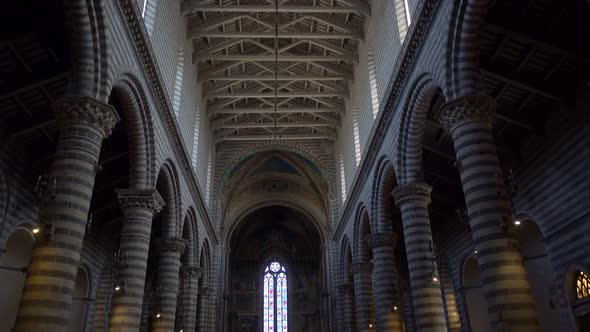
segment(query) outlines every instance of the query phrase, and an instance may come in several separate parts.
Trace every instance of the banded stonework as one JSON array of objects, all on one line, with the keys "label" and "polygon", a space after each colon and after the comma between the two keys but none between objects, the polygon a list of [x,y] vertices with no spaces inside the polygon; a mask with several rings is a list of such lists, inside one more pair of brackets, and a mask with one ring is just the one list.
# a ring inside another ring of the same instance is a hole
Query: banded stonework
[{"label": "banded stonework", "polygon": [[430,225],[430,219],[428,209],[431,199],[430,195],[432,188],[424,183],[403,184],[394,189],[393,194],[397,206],[401,209],[405,242],[407,252],[408,266],[416,326],[419,331],[446,331],[446,323],[442,299],[442,294],[438,282],[435,278],[437,271],[432,244],[433,240]]},{"label": "banded stonework", "polygon": [[[52,196],[40,207],[38,222],[53,228],[51,233],[44,234],[44,241],[36,246],[32,255],[32,262],[29,266],[15,327],[15,331],[48,330],[56,331],[63,330],[67,325],[72,303],[72,296],[82,249],[90,205],[102,143],[119,119],[113,108],[89,97],[81,98],[63,98],[53,106],[60,120],[60,132],[50,176],[53,180]],[[51,262],[62,262],[59,264],[51,264]]]},{"label": "banded stonework", "polygon": [[150,244],[152,218],[161,211],[164,206],[164,201],[156,190],[145,190],[119,189],[117,193],[119,204],[125,218],[122,227],[120,245],[120,253],[121,259],[118,265],[117,281],[125,285],[124,292],[114,293],[111,309],[111,317],[109,323],[109,331],[126,331],[130,329],[139,329],[140,325],[142,305],[144,296],[144,291],[147,262]]},{"label": "banded stonework", "polygon": [[465,97],[449,104],[441,115],[445,122],[445,128],[450,131],[454,143],[467,210],[482,281],[487,300],[488,310],[493,328],[503,327],[520,331],[534,331],[538,329],[537,315],[522,257],[517,245],[509,232],[513,218],[511,204],[505,193],[500,164],[490,124],[490,115],[493,109],[493,104],[488,97]]}]

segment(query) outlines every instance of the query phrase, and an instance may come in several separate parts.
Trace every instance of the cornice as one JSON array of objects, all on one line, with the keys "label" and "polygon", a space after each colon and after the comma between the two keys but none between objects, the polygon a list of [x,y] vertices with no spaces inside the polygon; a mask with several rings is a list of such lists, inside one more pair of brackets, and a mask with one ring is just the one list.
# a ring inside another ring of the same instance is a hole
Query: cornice
[{"label": "cornice", "polygon": [[369,143],[364,150],[363,156],[350,190],[350,195],[347,199],[339,219],[338,224],[333,236],[333,240],[337,241],[342,235],[346,226],[345,222],[354,212],[358,198],[359,193],[362,185],[369,183],[368,178],[372,170],[372,165],[376,159],[385,135],[390,127],[394,113],[395,107],[400,101],[401,94],[413,69],[413,66],[429,30],[433,19],[441,1],[433,0],[423,0],[419,5],[417,18],[411,25],[403,45],[394,71],[394,75],[389,82],[387,87],[388,95],[387,102],[383,105],[383,109],[378,115],[373,124],[369,138]]},{"label": "cornice", "polygon": [[205,227],[210,239],[214,244],[218,245],[218,237],[212,225],[209,213],[200,188],[197,179],[196,175],[192,167],[191,160],[183,141],[173,111],[171,102],[164,85],[164,81],[158,65],[156,63],[156,58],[146,30],[142,20],[139,8],[136,0],[119,0],[114,2],[119,5],[119,8],[125,19],[129,34],[135,46],[137,53],[144,68],[152,92],[157,104],[159,112],[155,112],[161,116],[166,128],[177,156],[180,163],[179,167],[184,174],[186,178],[192,180],[187,182],[191,192],[195,200],[203,218]]}]

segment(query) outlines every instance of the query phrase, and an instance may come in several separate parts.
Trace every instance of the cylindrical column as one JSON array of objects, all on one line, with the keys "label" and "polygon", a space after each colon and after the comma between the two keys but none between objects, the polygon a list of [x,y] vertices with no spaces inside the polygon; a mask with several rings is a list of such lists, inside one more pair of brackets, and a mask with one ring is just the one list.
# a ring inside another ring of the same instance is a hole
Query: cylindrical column
[{"label": "cylindrical column", "polygon": [[164,205],[164,201],[156,190],[132,190],[122,189],[117,191],[119,202],[125,219],[122,225],[119,254],[118,271],[115,277],[115,282],[119,289],[114,293],[111,309],[111,317],[109,323],[109,331],[120,331],[139,330],[145,285],[145,280],[150,240],[152,219],[154,215],[160,212]]},{"label": "cylindrical column", "polygon": [[384,232],[382,233],[375,233],[367,236],[367,242],[369,247],[373,252],[374,261],[373,280],[373,291],[375,299],[375,310],[377,322],[377,331],[403,331],[403,325],[395,298],[394,285],[397,284],[396,276],[394,272],[394,253],[393,249],[397,239],[397,235],[391,232]]},{"label": "cylindrical column", "polygon": [[202,269],[194,266],[186,266],[181,267],[182,283],[181,287],[179,312],[177,313],[178,321],[181,326],[177,326],[177,330],[190,331],[195,331],[196,327],[197,313],[198,285],[198,281],[202,274]]},{"label": "cylindrical column", "polygon": [[393,193],[397,206],[401,208],[408,264],[410,284],[412,291],[412,299],[416,324],[418,331],[447,331],[442,296],[438,278],[436,264],[434,258],[432,235],[430,225],[428,209],[430,198],[431,187],[423,183],[403,185],[396,187]]},{"label": "cylindrical column", "polygon": [[353,292],[352,285],[348,283],[344,283],[340,285],[339,284],[338,288],[341,299],[340,306],[341,306],[342,320],[341,318],[342,331],[354,331],[354,321],[353,316],[354,314],[353,310],[352,293]]},{"label": "cylindrical column", "polygon": [[512,331],[538,331],[535,306],[531,293],[526,271],[522,263],[522,258],[514,238],[510,202],[506,194],[491,127],[495,109],[493,98],[486,96],[466,96],[445,105],[440,114],[439,120],[445,129],[451,134],[455,149],[475,248],[478,252],[478,261],[484,290],[493,329],[508,327]]},{"label": "cylindrical column", "polygon": [[209,304],[209,298],[211,294],[212,290],[211,288],[204,286],[199,289],[198,300],[198,332],[208,332],[208,325],[209,309],[210,311]]},{"label": "cylindrical column", "polygon": [[402,316],[404,323],[404,332],[415,332],[417,331],[412,300],[412,296],[411,287],[408,280],[403,279],[398,277],[398,281],[400,284],[400,296]]},{"label": "cylindrical column", "polygon": [[371,275],[373,267],[373,264],[369,262],[357,262],[350,267],[354,277],[354,283],[356,307],[357,327],[358,331],[375,331],[374,321],[372,321],[371,310],[373,306],[371,292]]},{"label": "cylindrical column", "polygon": [[186,245],[186,241],[181,238],[164,238],[159,244],[159,253],[157,277],[157,301],[155,313],[152,323],[152,331],[157,332],[174,331],[175,325],[177,300],[181,262],[180,257]]},{"label": "cylindrical column", "polygon": [[66,329],[71,311],[72,298],[87,221],[101,146],[104,139],[110,135],[112,129],[120,119],[113,107],[88,97],[63,97],[54,104],[54,110],[61,127],[53,164],[49,175],[48,188],[51,197],[39,208],[40,223],[45,224],[32,255],[32,259],[25,282],[15,327],[15,331],[62,331]]}]

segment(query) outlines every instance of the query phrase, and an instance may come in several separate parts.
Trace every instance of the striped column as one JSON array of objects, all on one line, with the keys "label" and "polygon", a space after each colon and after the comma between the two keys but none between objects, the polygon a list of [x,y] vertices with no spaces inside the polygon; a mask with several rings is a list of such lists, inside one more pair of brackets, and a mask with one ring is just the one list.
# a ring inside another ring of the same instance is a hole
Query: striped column
[{"label": "striped column", "polygon": [[371,275],[373,267],[373,264],[369,262],[357,262],[351,266],[351,271],[354,276],[354,282],[356,307],[357,327],[358,331],[375,331],[375,323],[373,319],[371,310],[373,306],[372,302],[371,285]]},{"label": "striped column", "polygon": [[95,314],[93,322],[93,332],[105,332],[108,327],[108,319],[110,304],[113,292],[114,287],[112,277],[113,272],[111,268],[106,268],[101,275],[96,295],[95,310]]},{"label": "striped column", "polygon": [[112,129],[120,119],[113,107],[88,97],[65,97],[58,100],[54,105],[55,114],[60,124],[60,135],[50,174],[49,188],[51,197],[39,208],[40,223],[45,224],[44,231],[38,235],[38,240],[32,254],[32,260],[27,273],[14,331],[63,331],[67,328],[72,302],[72,298],[87,221],[89,208],[94,185],[98,161],[103,140],[110,135]]},{"label": "striped column", "polygon": [[535,307],[522,257],[517,247],[514,236],[510,202],[506,195],[500,165],[497,154],[491,127],[496,105],[490,96],[466,96],[446,104],[439,115],[439,120],[445,129],[451,134],[454,145],[475,247],[478,252],[478,259],[481,277],[493,329],[507,328],[513,331],[538,331]]},{"label": "striped column", "polygon": [[442,264],[439,266],[440,278],[441,284],[444,296],[444,302],[446,307],[446,311],[448,322],[448,327],[449,331],[454,332],[461,332],[461,325],[457,308],[455,293],[449,270],[447,264]]},{"label": "striped column", "polygon": [[198,282],[202,274],[202,268],[191,266],[185,266],[181,268],[182,282],[180,294],[180,303],[177,315],[180,326],[177,326],[177,330],[190,331],[195,331],[196,327],[197,313],[198,287]]},{"label": "striped column", "polygon": [[412,302],[412,295],[411,288],[408,281],[400,278],[398,278],[400,285],[400,296],[402,316],[404,323],[404,332],[415,332],[417,331],[413,307]]},{"label": "striped column", "polygon": [[373,292],[375,299],[375,309],[377,321],[377,331],[403,331],[403,325],[397,303],[395,303],[394,284],[396,284],[396,275],[394,272],[394,253],[393,249],[397,239],[397,235],[391,232],[384,232],[382,233],[375,233],[367,236],[367,242],[369,247],[373,253],[374,270],[372,275],[373,279]]},{"label": "striped column", "polygon": [[157,332],[172,332],[175,328],[176,310],[179,284],[180,268],[181,263],[180,257],[184,250],[187,242],[181,238],[163,238],[159,244],[159,253],[156,290],[157,288],[157,304],[152,323],[152,331]]},{"label": "striped column", "polygon": [[203,287],[199,289],[198,300],[198,332],[208,332],[208,321],[209,311],[208,313],[209,307],[209,298],[212,292],[212,289],[208,287]]},{"label": "striped column", "polygon": [[432,247],[432,237],[429,218],[428,207],[430,200],[431,187],[423,183],[417,183],[403,185],[396,187],[393,192],[397,206],[401,208],[408,264],[409,274],[416,327],[418,331],[447,331],[441,290],[438,280]]},{"label": "striped column", "polygon": [[126,331],[139,329],[143,302],[148,254],[150,242],[151,228],[153,216],[161,211],[164,205],[164,201],[156,190],[133,190],[121,189],[116,192],[125,219],[122,225],[120,244],[120,261],[118,265],[118,271],[114,281],[123,288],[113,295],[111,310],[111,317],[109,323],[109,331]]},{"label": "striped column", "polygon": [[354,317],[354,309],[353,305],[352,296],[353,289],[351,284],[347,283],[343,283],[338,286],[338,290],[341,298],[341,302],[340,303],[342,316],[341,320],[342,324],[342,331],[353,331],[355,322]]}]

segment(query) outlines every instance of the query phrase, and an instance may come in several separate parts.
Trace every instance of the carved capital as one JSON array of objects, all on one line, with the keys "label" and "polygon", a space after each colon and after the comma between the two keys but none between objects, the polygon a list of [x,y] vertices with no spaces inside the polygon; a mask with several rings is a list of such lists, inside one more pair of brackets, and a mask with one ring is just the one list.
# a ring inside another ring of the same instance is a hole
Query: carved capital
[{"label": "carved capital", "polygon": [[370,249],[378,247],[395,247],[396,242],[397,238],[397,234],[390,232],[382,232],[378,233],[370,234],[366,237],[367,243]]},{"label": "carved capital", "polygon": [[495,102],[492,97],[484,95],[480,96],[469,96],[461,97],[442,106],[441,110],[436,118],[447,132],[451,133],[459,126],[471,122],[483,122],[492,125],[494,119],[495,107]]},{"label": "carved capital", "polygon": [[350,270],[352,274],[356,274],[362,272],[372,273],[373,265],[373,263],[369,262],[358,262],[352,265],[351,264]]},{"label": "carved capital", "polygon": [[208,296],[212,294],[213,290],[211,287],[208,287],[204,286],[206,287],[201,287],[199,290],[199,294],[204,296]]},{"label": "carved capital", "polygon": [[111,134],[113,128],[120,119],[114,107],[108,104],[103,103],[90,97],[80,96],[70,96],[59,98],[53,105],[54,113],[62,125],[73,124],[82,124],[94,127],[101,131],[104,139]]},{"label": "carved capital", "polygon": [[183,278],[192,279],[198,279],[202,276],[203,270],[202,268],[194,266],[184,266],[182,267],[181,268],[181,272],[183,276]]},{"label": "carved capital", "polygon": [[396,206],[400,207],[408,203],[413,202],[422,202],[426,204],[429,204],[431,200],[430,196],[432,189],[432,187],[425,183],[414,183],[412,184],[407,184],[398,186],[393,190],[392,194],[394,197],[396,204]]},{"label": "carved capital", "polygon": [[155,214],[159,213],[165,205],[164,201],[158,192],[155,190],[150,189],[146,190],[118,189],[116,191],[119,202],[120,207],[124,210],[131,208],[142,208],[147,209],[151,211]]},{"label": "carved capital", "polygon": [[184,250],[186,246],[186,240],[185,240],[181,238],[169,237],[171,238],[163,238],[159,243],[159,248],[160,252],[165,252],[180,253],[184,252]]},{"label": "carved capital", "polygon": [[349,283],[343,283],[337,286],[340,295],[344,295],[352,291],[352,285]]}]

